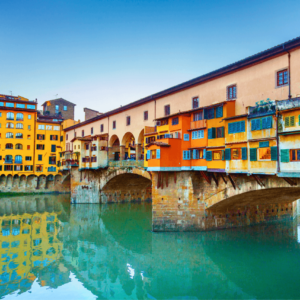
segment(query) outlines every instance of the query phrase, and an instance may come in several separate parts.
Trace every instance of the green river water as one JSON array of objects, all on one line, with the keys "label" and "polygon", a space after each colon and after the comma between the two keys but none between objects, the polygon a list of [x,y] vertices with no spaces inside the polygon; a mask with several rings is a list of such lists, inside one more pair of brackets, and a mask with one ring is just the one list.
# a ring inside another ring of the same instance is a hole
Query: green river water
[{"label": "green river water", "polygon": [[300,228],[295,220],[269,225],[246,228],[200,233],[151,233],[151,203],[96,205],[69,205],[69,195],[35,195],[0,199],[0,222],[1,226],[0,239],[0,299],[55,299],[237,299],[300,299]]}]

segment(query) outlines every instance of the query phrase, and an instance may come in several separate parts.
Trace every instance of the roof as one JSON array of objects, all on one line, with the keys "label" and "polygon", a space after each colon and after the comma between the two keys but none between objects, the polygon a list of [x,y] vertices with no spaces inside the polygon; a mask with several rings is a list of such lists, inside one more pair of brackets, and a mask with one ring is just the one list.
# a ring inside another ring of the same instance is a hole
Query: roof
[{"label": "roof", "polygon": [[75,106],[77,105],[63,98],[57,98],[55,99],[45,101],[42,105],[43,106],[48,102],[57,101],[58,100],[62,100],[71,104],[74,106]]},{"label": "roof", "polygon": [[88,136],[90,137],[76,137],[71,140],[71,142],[74,142],[75,140],[84,141],[92,141],[92,137]]},{"label": "roof", "polygon": [[223,120],[228,120],[241,118],[246,117],[249,115],[247,114],[240,114],[242,115],[238,115],[226,118],[223,118]]},{"label": "roof", "polygon": [[272,58],[277,56],[282,55],[293,49],[300,47],[300,37],[296,38],[268,49],[226,66],[216,70],[180,84],[164,90],[141,99],[105,113],[99,116],[92,118],[70,127],[69,127],[64,130],[70,130],[93,122],[107,117],[108,116],[124,111],[130,108],[138,106],[143,104],[163,97],[171,94],[194,86],[213,79],[241,69],[249,66]]}]

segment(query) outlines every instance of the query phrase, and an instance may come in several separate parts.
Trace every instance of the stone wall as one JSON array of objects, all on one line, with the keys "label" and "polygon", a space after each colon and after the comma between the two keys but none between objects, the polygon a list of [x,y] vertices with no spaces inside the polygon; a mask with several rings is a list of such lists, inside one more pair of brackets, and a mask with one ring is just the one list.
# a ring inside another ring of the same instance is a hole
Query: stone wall
[{"label": "stone wall", "polygon": [[160,173],[156,172],[152,174],[153,231],[198,231],[222,229],[262,223],[274,221],[284,218],[293,218],[293,201],[300,199],[300,190],[299,183],[294,180],[296,185],[292,186],[281,178],[274,176],[261,176],[258,183],[252,176],[240,175],[231,176],[232,184],[228,177],[224,176],[224,181],[221,176],[215,173],[215,177],[216,181],[209,177],[206,179],[200,175],[200,172],[178,172]]},{"label": "stone wall", "polygon": [[14,176],[10,175],[6,176],[4,175],[0,176],[0,196],[2,192],[3,193],[49,193],[53,192],[66,193],[70,193],[70,182],[67,173],[62,175],[56,175],[52,177],[43,175],[39,176],[31,175],[27,176],[23,175],[20,176],[16,175]]}]

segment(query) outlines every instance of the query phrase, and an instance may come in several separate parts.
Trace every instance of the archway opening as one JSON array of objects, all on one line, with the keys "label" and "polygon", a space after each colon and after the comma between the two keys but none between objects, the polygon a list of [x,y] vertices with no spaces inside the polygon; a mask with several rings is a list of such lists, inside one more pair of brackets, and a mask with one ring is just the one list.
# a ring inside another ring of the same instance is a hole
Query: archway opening
[{"label": "archway opening", "polygon": [[119,161],[120,159],[120,143],[119,139],[117,135],[112,135],[109,141],[109,146],[108,159],[111,161]]},{"label": "archway opening", "polygon": [[124,150],[123,159],[126,160],[136,160],[136,144],[134,135],[130,132],[126,132],[122,139],[122,146],[124,146]]}]

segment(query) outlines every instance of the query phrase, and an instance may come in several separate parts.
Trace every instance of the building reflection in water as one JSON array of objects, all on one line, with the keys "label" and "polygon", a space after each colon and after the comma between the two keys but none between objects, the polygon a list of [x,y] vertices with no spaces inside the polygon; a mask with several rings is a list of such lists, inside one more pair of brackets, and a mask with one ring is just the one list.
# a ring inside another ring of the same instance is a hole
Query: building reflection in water
[{"label": "building reflection in water", "polygon": [[[294,224],[286,223],[233,230],[199,233],[154,233],[150,232],[152,215],[151,204],[146,203],[134,204],[85,205],[70,205],[68,196],[57,196],[7,198],[0,201],[1,260],[0,265],[0,296],[15,293],[20,294],[30,290],[34,296],[34,283],[47,288],[44,293],[71,283],[74,276],[82,286],[96,297],[110,299],[184,299],[231,298],[238,299],[261,298],[299,298],[300,294],[286,273],[286,266],[289,265],[289,274],[296,278],[300,276],[300,271],[296,263],[299,252],[299,227],[296,218]],[[266,286],[274,286],[268,290]]]}]

